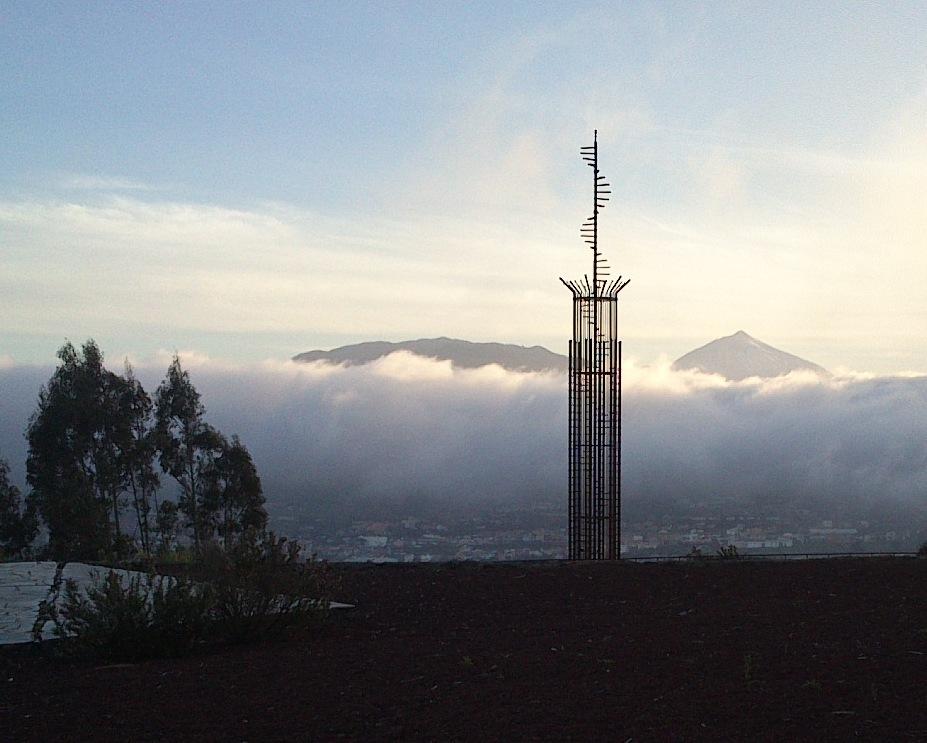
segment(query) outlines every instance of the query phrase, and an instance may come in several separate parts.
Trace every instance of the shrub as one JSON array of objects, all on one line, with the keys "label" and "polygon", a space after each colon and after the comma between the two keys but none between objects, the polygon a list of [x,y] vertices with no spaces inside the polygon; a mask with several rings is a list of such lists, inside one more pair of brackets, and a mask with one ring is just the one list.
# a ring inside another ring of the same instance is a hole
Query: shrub
[{"label": "shrub", "polygon": [[[63,599],[58,606],[55,602],[45,604],[40,612],[40,622],[53,621],[55,637],[61,638],[64,650],[78,654],[115,660],[138,660],[143,658],[180,655],[187,653],[208,639],[212,620],[210,613],[213,603],[212,588],[205,584],[197,584],[187,579],[167,578],[151,574],[128,576],[109,569],[103,576],[95,575],[92,582],[83,589],[72,579],[65,581]],[[37,622],[36,639],[41,639],[41,627]]]},{"label": "shrub", "polygon": [[230,551],[224,551],[214,544],[204,552],[201,565],[203,577],[211,584],[215,592],[214,613],[224,639],[234,642],[245,641],[276,635],[287,628],[305,626],[327,612],[329,605],[330,578],[326,566],[317,562],[313,557],[302,559],[299,544],[269,533],[259,536],[252,533],[245,536]]},{"label": "shrub", "polygon": [[740,555],[735,545],[729,544],[728,546],[719,548],[716,554],[719,559],[740,559]]},{"label": "shrub", "polygon": [[[205,645],[258,640],[275,635],[289,627],[304,627],[324,614],[329,606],[327,569],[313,559],[301,559],[299,544],[269,535],[251,535],[228,553],[216,547],[206,548],[193,568],[196,577],[169,577],[150,574],[125,575],[112,570],[95,577],[84,590],[74,580],[65,581],[63,599],[43,602],[33,633],[36,640],[42,639],[42,626],[49,620],[65,651],[113,660],[132,660],[185,654]],[[60,590],[56,585],[51,594],[56,598]]]}]

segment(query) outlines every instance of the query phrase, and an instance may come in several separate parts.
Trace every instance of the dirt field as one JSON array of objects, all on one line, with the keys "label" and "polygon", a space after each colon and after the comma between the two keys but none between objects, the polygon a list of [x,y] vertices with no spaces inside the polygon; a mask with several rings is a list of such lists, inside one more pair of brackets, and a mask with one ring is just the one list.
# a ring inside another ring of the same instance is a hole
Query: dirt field
[{"label": "dirt field", "polygon": [[729,561],[676,564],[464,564],[336,567],[343,585],[334,598],[357,604],[309,633],[255,646],[226,648],[208,655],[119,666],[66,661],[23,647],[0,652],[0,737],[4,740],[151,740],[509,739],[695,740],[927,740],[927,559],[840,559],[785,563]]}]

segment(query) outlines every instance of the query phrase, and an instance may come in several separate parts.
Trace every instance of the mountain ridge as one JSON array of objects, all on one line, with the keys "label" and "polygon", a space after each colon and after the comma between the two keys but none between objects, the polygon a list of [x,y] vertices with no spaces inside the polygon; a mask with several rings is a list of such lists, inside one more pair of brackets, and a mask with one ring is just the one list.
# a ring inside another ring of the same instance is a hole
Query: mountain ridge
[{"label": "mountain ridge", "polygon": [[417,355],[442,361],[450,360],[457,368],[476,368],[490,364],[497,364],[510,371],[529,372],[566,372],[568,361],[566,357],[555,353],[541,346],[527,346],[490,342],[475,342],[443,337],[394,342],[382,341],[372,341],[338,347],[329,351],[317,350],[300,353],[291,358],[295,361],[307,363],[321,361],[349,366],[366,364],[397,351],[408,351]]},{"label": "mountain ridge", "polygon": [[[472,369],[495,363],[509,371],[566,373],[568,358],[541,346],[530,346],[492,342],[474,342],[442,336],[395,342],[383,341],[370,341],[342,346],[329,350],[316,350],[299,353],[292,357],[294,361],[308,363],[319,361],[348,366],[365,365],[397,351],[406,351],[423,357],[452,362],[455,367]],[[679,357],[671,366],[675,370],[695,369],[707,374],[718,374],[732,381],[738,381],[751,377],[771,378],[802,370],[810,371],[822,376],[831,376],[828,371],[815,363],[773,347],[740,330],[731,335],[718,338]]]}]

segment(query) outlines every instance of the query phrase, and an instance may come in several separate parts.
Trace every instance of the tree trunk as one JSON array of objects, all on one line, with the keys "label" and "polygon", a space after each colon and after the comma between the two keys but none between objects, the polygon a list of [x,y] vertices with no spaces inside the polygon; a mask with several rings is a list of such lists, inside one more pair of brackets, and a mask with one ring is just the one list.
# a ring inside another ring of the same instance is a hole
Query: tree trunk
[{"label": "tree trunk", "polygon": [[196,553],[200,553],[200,525],[198,515],[198,509],[194,458],[188,451],[189,494],[190,500],[191,516],[193,528],[194,542],[194,548]]}]

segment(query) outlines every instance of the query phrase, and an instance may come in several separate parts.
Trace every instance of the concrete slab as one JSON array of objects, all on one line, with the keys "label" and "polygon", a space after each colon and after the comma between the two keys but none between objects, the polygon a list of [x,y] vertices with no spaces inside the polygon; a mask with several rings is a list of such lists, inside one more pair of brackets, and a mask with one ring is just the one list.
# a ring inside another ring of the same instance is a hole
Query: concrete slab
[{"label": "concrete slab", "polygon": [[56,562],[14,562],[12,563],[0,563],[0,644],[17,644],[31,641],[33,628],[40,603],[48,598],[57,569]]},{"label": "concrete slab", "polygon": [[51,586],[58,566],[55,562],[45,561],[47,562],[12,562],[0,563],[0,586],[21,585],[42,585]]},{"label": "concrete slab", "polygon": [[26,585],[0,586],[0,644],[14,644],[30,642],[39,604],[49,596],[50,585],[30,586]]}]

